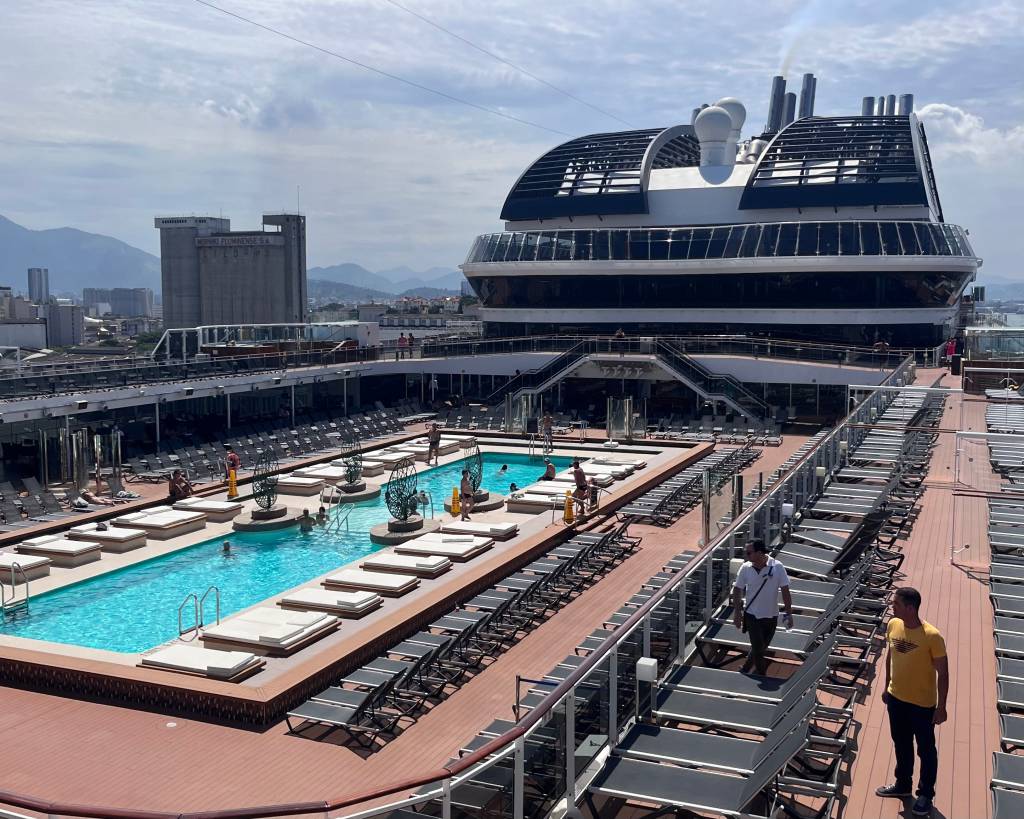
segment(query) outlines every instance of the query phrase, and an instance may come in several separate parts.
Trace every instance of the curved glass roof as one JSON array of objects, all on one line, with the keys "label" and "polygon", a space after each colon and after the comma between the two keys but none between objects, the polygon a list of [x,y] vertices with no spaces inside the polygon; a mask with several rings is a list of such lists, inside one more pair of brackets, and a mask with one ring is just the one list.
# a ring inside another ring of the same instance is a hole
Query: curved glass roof
[{"label": "curved glass roof", "polygon": [[740,209],[893,205],[929,205],[924,178],[934,188],[929,167],[920,168],[915,151],[911,116],[840,117],[808,117],[794,122],[779,132],[761,155],[741,197]]},{"label": "curved glass roof", "polygon": [[537,159],[519,178],[506,199],[501,214],[503,220],[525,220],[581,215],[647,213],[646,196],[650,169],[699,166],[699,146],[692,127],[688,126],[595,134],[571,140],[558,146]]}]

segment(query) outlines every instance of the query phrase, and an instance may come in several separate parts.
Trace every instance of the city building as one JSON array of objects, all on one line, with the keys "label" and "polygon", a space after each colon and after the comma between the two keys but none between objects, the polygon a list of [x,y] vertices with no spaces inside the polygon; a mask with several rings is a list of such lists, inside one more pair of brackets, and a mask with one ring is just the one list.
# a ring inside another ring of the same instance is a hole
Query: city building
[{"label": "city building", "polygon": [[264,324],[305,322],[307,317],[305,217],[293,214],[264,214],[262,224],[277,230],[230,231],[230,220],[210,217],[156,217],[154,224],[161,234],[162,297],[165,327],[180,328],[217,324]]},{"label": "city building", "polygon": [[42,304],[49,300],[50,291],[49,293],[48,268],[33,267],[28,269],[28,288],[30,301],[36,304]]},{"label": "city building", "polygon": [[52,348],[74,346],[82,343],[84,339],[85,327],[85,311],[81,305],[52,303],[46,308],[47,346]]},{"label": "city building", "polygon": [[83,288],[83,304],[87,310],[94,309],[97,316],[102,316],[109,312],[115,315],[129,317],[152,317],[154,313],[154,301],[152,289],[147,288]]}]

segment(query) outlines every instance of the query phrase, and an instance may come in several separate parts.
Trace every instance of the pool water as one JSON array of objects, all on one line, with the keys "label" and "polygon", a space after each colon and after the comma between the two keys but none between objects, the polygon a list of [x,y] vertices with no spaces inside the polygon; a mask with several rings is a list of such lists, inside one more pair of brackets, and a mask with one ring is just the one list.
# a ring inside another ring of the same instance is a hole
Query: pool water
[{"label": "pool water", "polygon": [[[0,623],[1,634],[130,653],[147,650],[178,636],[178,607],[190,591],[200,596],[212,585],[219,589],[222,618],[358,559],[380,548],[369,541],[369,529],[389,518],[383,490],[379,499],[352,505],[347,530],[320,529],[304,535],[296,527],[268,533],[230,533],[231,555],[221,554],[224,536],[32,598],[29,608]],[[510,482],[522,486],[534,482],[544,469],[541,458],[509,453],[483,453],[483,489],[507,495]],[[432,494],[436,515],[443,514],[443,503],[458,483],[464,460],[419,472],[418,487]],[[292,498],[289,505],[317,510],[317,499]],[[207,622],[214,620],[214,593],[209,594],[205,607]],[[186,628],[195,620],[191,604],[181,614]],[[551,457],[558,470],[570,466],[570,457]],[[503,463],[508,466],[506,474],[498,474]]]}]

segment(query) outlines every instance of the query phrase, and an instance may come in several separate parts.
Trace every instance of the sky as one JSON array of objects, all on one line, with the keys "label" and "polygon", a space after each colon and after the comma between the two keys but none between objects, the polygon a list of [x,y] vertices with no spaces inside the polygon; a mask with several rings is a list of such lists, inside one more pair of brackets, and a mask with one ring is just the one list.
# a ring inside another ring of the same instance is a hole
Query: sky
[{"label": "sky", "polygon": [[898,2],[769,0],[699,3],[676,0],[486,0],[401,0],[402,6],[527,70],[546,85],[444,33],[387,0],[212,0],[220,6],[326,50],[534,125],[525,125],[382,76],[219,12],[195,0],[34,0],[5,4],[0,39],[0,72],[6,79],[0,130],[0,213],[32,229],[71,226],[116,237],[153,253],[159,249],[154,215],[206,214],[230,216],[234,229],[256,229],[262,212],[299,209],[306,214],[309,266],[351,261],[375,270],[405,265],[417,270],[461,264],[475,234],[501,229],[498,212],[511,185],[536,156],[574,135],[689,122],[691,108],[727,95],[743,100],[748,112],[746,137],[764,124],[772,74],[786,72],[792,90],[805,70],[817,75],[816,114],[859,114],[861,96],[914,92],[917,112],[925,123],[946,220],[968,227],[975,249],[985,260],[982,278],[1024,279],[1016,244],[1017,202],[1024,179],[1024,0]]}]

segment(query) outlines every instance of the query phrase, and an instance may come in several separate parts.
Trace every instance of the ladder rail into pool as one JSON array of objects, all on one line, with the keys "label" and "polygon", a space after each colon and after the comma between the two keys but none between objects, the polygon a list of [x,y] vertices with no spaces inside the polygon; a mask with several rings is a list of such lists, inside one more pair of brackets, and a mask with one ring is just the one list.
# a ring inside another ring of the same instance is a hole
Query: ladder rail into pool
[{"label": "ladder rail into pool", "polygon": [[344,524],[346,532],[349,531],[348,519],[353,508],[353,504],[338,501],[331,508],[332,514],[329,515],[326,526],[327,530],[335,533],[340,532],[342,524]]},{"label": "ladder rail into pool", "polygon": [[[5,617],[10,613],[23,609],[28,610],[30,594],[29,580],[22,566],[16,561],[12,561],[10,568],[11,601],[7,600],[5,586],[0,582],[0,609]],[[25,595],[20,601],[17,597],[17,586],[16,582],[18,573],[20,573],[24,587]]]},{"label": "ladder rail into pool", "polygon": [[[178,619],[179,639],[190,641],[197,638],[201,627],[201,616],[199,610],[199,601],[198,596],[193,592],[189,592],[179,606],[177,613]],[[194,621],[193,625],[186,630],[183,626],[182,615],[183,611],[188,604],[191,599],[193,605]],[[185,636],[191,632],[191,637]]]},{"label": "ladder rail into pool", "polygon": [[221,617],[221,597],[219,587],[211,584],[199,599],[198,606],[198,623],[200,627],[206,625],[205,616],[205,603],[208,596],[212,593],[214,594],[215,610],[215,624],[219,624]]}]

